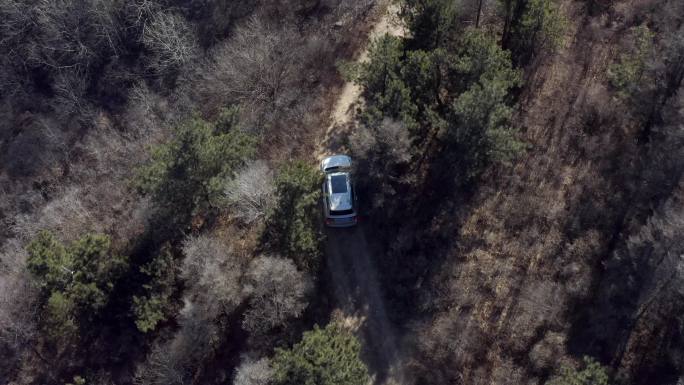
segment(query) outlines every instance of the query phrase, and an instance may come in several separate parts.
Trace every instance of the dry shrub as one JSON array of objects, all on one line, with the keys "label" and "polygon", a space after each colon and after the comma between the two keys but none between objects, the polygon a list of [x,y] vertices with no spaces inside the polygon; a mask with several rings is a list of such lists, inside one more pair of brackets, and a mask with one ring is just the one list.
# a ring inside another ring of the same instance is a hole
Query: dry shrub
[{"label": "dry shrub", "polygon": [[[21,351],[28,347],[31,340],[35,337],[37,332],[36,323],[39,312],[36,296],[37,292],[30,277],[25,272],[19,271],[5,271],[0,276],[0,341],[13,350],[17,352],[17,357],[21,356]],[[0,261],[4,264],[6,262],[4,258]]]},{"label": "dry shrub", "polygon": [[[485,332],[481,327],[476,315],[465,307],[452,310],[439,316],[425,329],[420,333],[421,349],[429,361],[443,364],[450,363],[451,367],[459,368],[477,366],[478,361],[484,356],[487,348],[487,343]],[[441,375],[449,373],[454,371],[443,371]]]},{"label": "dry shrub", "polygon": [[0,366],[0,376],[10,373],[14,367],[20,365],[21,361],[25,359],[27,353],[38,333],[37,322],[39,318],[39,305],[37,299],[38,291],[24,267],[27,255],[20,241],[12,239],[4,243],[0,251],[0,350],[8,353]]},{"label": "dry shrub", "polygon": [[198,53],[197,38],[192,28],[182,16],[164,11],[159,11],[154,13],[148,23],[145,24],[141,38],[142,42],[152,54],[151,59],[147,65],[150,71],[157,76],[162,76],[171,74],[198,57]]},{"label": "dry shrub", "polygon": [[177,353],[173,351],[167,346],[156,345],[151,350],[145,363],[139,366],[136,371],[134,382],[137,385],[186,385],[190,383],[189,380],[190,373],[178,362],[179,358]]},{"label": "dry shrub", "polygon": [[562,259],[565,263],[560,271],[560,276],[563,280],[564,288],[571,297],[578,298],[582,298],[589,294],[592,276],[588,264],[598,258],[602,249],[599,231],[591,230],[583,234],[564,246]]},{"label": "dry shrub", "polygon": [[79,187],[72,187],[56,194],[56,197],[37,209],[36,213],[19,215],[15,220],[15,224],[12,228],[15,234],[25,241],[32,239],[36,234],[42,230],[56,231],[67,240],[74,240],[80,237],[84,231],[89,231],[101,233],[103,230],[98,222],[94,219],[92,214],[85,206],[82,200],[83,192]]},{"label": "dry shrub", "polygon": [[274,206],[275,200],[275,193],[274,176],[273,172],[265,161],[256,161],[250,163],[238,173],[234,180],[230,181],[225,188],[225,196],[232,209],[233,215],[248,225],[260,220],[263,220]]},{"label": "dry shrub", "polygon": [[374,152],[381,153],[394,163],[400,164],[405,163],[410,161],[412,153],[410,135],[409,131],[403,123],[385,117],[381,122],[370,127],[359,128],[350,139],[351,148],[358,157],[366,159],[379,156]]},{"label": "dry shrub", "polygon": [[301,39],[292,28],[279,29],[254,17],[239,27],[228,41],[215,49],[210,64],[200,72],[201,82],[200,93],[205,101],[212,103],[214,112],[225,105],[240,104],[242,119],[247,127],[254,128],[260,131],[268,127],[287,127],[281,123],[298,121],[303,114],[302,95],[298,84],[303,76],[301,62]]},{"label": "dry shrub", "polygon": [[564,334],[550,331],[545,333],[544,338],[536,343],[529,352],[528,356],[534,370],[540,372],[546,370],[553,370],[557,368],[558,364],[565,353],[566,338]]},{"label": "dry shrub", "polygon": [[299,271],[291,260],[277,257],[259,256],[251,262],[247,276],[247,282],[244,289],[249,298],[250,307],[245,313],[243,321],[243,327],[255,335],[265,334],[275,328],[285,326],[289,320],[300,316],[308,304],[307,297],[311,288],[311,282],[304,272]]},{"label": "dry shrub", "polygon": [[222,315],[230,314],[240,303],[244,297],[241,284],[243,272],[242,261],[232,253],[230,246],[214,235],[187,236],[182,247],[185,258],[181,267],[181,274],[186,283],[186,289],[183,296],[184,306],[178,317],[179,328],[168,340],[155,343],[145,362],[137,367],[135,378],[137,384],[180,385],[191,384],[192,380],[202,369],[204,364],[214,356],[224,337],[219,328],[218,318]]},{"label": "dry shrub", "polygon": [[142,385],[187,385],[192,383],[192,379],[202,368],[205,362],[212,358],[220,341],[220,336],[218,328],[211,319],[207,319],[203,309],[198,308],[188,302],[180,313],[179,329],[168,341],[156,343],[148,355],[145,362],[137,366],[134,383]]},{"label": "dry shrub", "polygon": [[529,385],[538,384],[539,382],[534,379],[527,377],[526,368],[510,358],[504,357],[492,370],[491,376],[487,375],[486,371],[481,375],[476,377],[473,382],[479,384],[486,385],[486,384],[509,385]]},{"label": "dry shrub", "polygon": [[[86,232],[110,233],[116,240],[128,240],[140,232],[144,226],[148,215],[149,202],[145,199],[130,199],[131,191],[129,187],[130,171],[144,157],[141,143],[137,142],[134,136],[122,133],[114,129],[104,116],[100,115],[93,123],[93,128],[76,144],[64,151],[69,163],[67,178],[61,179],[56,176],[44,181],[39,191],[30,191],[26,196],[36,195],[36,199],[23,204],[21,210],[15,208],[5,213],[11,226],[13,236],[26,240],[31,238],[39,231],[45,229],[55,231],[62,239],[71,240],[76,239]],[[13,195],[16,199],[20,190],[35,187],[36,183],[31,186],[18,183],[13,186],[18,189]]]},{"label": "dry shrub", "polygon": [[590,85],[582,100],[579,113],[581,121],[581,127],[584,132],[590,135],[594,135],[610,128],[615,122],[619,115],[615,112],[619,107],[611,97],[605,86],[600,83]]},{"label": "dry shrub", "polygon": [[509,326],[510,334],[507,339],[507,343],[516,351],[524,353],[534,341],[537,331],[553,327],[558,328],[563,326],[563,317],[567,308],[567,295],[562,286],[555,282],[546,280],[525,282],[518,298],[518,303],[515,309],[510,311],[514,312]]},{"label": "dry shrub", "polygon": [[95,373],[87,378],[86,379],[88,384],[97,385],[117,385],[112,378],[113,376],[104,370],[100,370]]},{"label": "dry shrub", "polygon": [[270,385],[275,371],[270,367],[270,361],[266,358],[262,358],[258,360],[255,360],[249,357],[243,357],[239,367],[236,369],[235,378],[232,385]]},{"label": "dry shrub", "polygon": [[182,276],[188,284],[185,295],[188,301],[193,303],[193,308],[197,312],[203,312],[202,317],[213,320],[221,314],[228,314],[241,302],[244,297],[242,285],[243,263],[238,256],[234,255],[229,245],[215,237],[207,235],[187,237],[183,244],[183,252],[185,256],[182,267]]}]

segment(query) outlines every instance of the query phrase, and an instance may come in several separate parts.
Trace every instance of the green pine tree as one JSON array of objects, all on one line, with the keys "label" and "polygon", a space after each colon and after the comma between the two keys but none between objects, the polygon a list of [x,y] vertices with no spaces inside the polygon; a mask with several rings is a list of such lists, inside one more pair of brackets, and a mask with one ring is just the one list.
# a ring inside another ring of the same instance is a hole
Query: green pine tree
[{"label": "green pine tree", "polygon": [[321,173],[315,168],[301,161],[296,161],[285,165],[280,170],[275,180],[277,202],[276,207],[269,217],[264,236],[266,241],[272,244],[274,248],[284,255],[293,259],[301,269],[313,271],[318,268],[323,238],[320,221],[320,206],[322,179]]},{"label": "green pine tree", "polygon": [[510,50],[515,63],[520,66],[527,64],[534,56],[545,50],[554,50],[561,44],[567,21],[561,12],[556,0],[501,0],[503,14],[505,25],[502,39],[504,48]]},{"label": "green pine tree", "polygon": [[592,358],[584,355],[582,368],[578,369],[568,366],[563,366],[560,370],[559,375],[548,383],[548,385],[609,385],[609,378],[605,367],[602,366]]},{"label": "green pine tree", "polygon": [[401,121],[411,133],[415,151],[430,151],[434,161],[456,172],[462,183],[480,174],[491,162],[508,162],[526,147],[517,137],[517,132],[510,124],[513,108],[511,90],[521,85],[521,72],[513,67],[510,53],[499,46],[495,37],[480,29],[468,28],[434,46],[428,43],[421,45],[417,37],[413,36],[412,47],[399,37],[384,36],[372,43],[369,53],[369,61],[360,65],[355,71],[367,102],[364,116],[367,126],[373,126],[386,117]]},{"label": "green pine tree", "polygon": [[313,330],[304,333],[302,341],[296,344],[290,349],[277,349],[273,362],[275,373],[275,383],[279,385],[364,385],[368,383],[369,377],[367,368],[360,358],[361,343],[349,332],[333,324],[329,324],[323,330],[316,325]]},{"label": "green pine tree", "polygon": [[61,243],[51,232],[43,231],[27,247],[29,257],[27,262],[28,268],[41,289],[41,299],[44,316],[42,325],[47,334],[55,339],[61,337],[74,337],[77,333],[76,327],[86,325],[98,315],[108,302],[116,284],[128,268],[128,259],[112,251],[110,238],[104,235],[88,234],[68,245]]},{"label": "green pine tree", "polygon": [[151,259],[152,260],[140,267],[140,271],[147,277],[147,282],[143,286],[143,294],[134,296],[132,309],[135,316],[135,323],[137,328],[143,332],[148,332],[154,330],[161,321],[165,320],[168,316],[171,300],[175,287],[177,273],[176,270],[176,263],[173,255],[168,247],[163,247],[161,251]]},{"label": "green pine tree", "polygon": [[215,125],[198,118],[193,119],[177,127],[174,138],[168,142],[153,149],[150,163],[139,169],[136,182],[141,192],[150,195],[167,216],[179,225],[186,224],[191,215],[214,204],[222,192],[225,181],[233,177],[235,173],[255,152],[256,141],[254,137],[238,129],[235,109],[225,111]]},{"label": "green pine tree", "polygon": [[634,48],[628,52],[621,54],[616,62],[611,65],[608,70],[608,77],[613,87],[618,91],[618,95],[624,99],[628,99],[637,93],[642,84],[643,79],[647,69],[648,61],[653,57],[654,45],[653,40],[655,35],[646,25],[642,25],[633,29],[632,33],[634,40]]}]

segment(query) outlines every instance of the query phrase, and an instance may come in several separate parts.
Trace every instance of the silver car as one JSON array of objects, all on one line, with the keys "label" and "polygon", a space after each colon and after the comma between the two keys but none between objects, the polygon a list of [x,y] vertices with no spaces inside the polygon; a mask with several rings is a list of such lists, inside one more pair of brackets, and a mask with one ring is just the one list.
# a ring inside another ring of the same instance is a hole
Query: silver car
[{"label": "silver car", "polygon": [[330,227],[348,227],[356,225],[358,220],[356,198],[356,196],[351,178],[351,157],[344,155],[335,155],[325,158],[321,163],[321,170],[325,175],[323,186],[323,204],[324,208],[325,224]]}]

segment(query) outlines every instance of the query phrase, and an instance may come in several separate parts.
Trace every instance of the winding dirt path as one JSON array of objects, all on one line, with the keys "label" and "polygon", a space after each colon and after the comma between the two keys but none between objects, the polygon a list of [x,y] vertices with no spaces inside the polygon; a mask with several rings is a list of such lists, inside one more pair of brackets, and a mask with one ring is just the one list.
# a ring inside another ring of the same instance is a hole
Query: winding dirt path
[{"label": "winding dirt path", "polygon": [[[330,123],[323,135],[318,142],[316,157],[320,159],[331,152],[339,148],[339,144],[344,136],[348,135],[351,127],[352,127],[356,108],[361,100],[361,88],[353,82],[346,82],[342,88],[338,97],[333,107],[330,117]],[[361,49],[354,60],[356,63],[366,61],[368,57],[368,45],[372,40],[385,34],[389,34],[395,36],[403,36],[405,32],[397,17],[398,9],[396,5],[390,4],[381,8],[383,12],[374,25],[369,33],[366,46]]]},{"label": "winding dirt path", "polygon": [[[378,385],[394,385],[405,384],[401,354],[395,331],[387,315],[386,309],[370,249],[366,240],[364,227],[361,225],[351,229],[328,229],[326,251],[328,267],[338,307],[336,317],[358,334],[363,343],[362,355],[372,374],[372,383]],[[317,159],[341,149],[339,145],[348,134],[355,123],[354,115],[361,96],[361,88],[349,81],[343,86],[330,117],[330,123],[318,144]],[[384,34],[403,35],[403,30],[396,21],[397,8],[389,6],[378,20],[370,32],[368,41]],[[368,59],[367,46],[355,60],[359,62]]]}]

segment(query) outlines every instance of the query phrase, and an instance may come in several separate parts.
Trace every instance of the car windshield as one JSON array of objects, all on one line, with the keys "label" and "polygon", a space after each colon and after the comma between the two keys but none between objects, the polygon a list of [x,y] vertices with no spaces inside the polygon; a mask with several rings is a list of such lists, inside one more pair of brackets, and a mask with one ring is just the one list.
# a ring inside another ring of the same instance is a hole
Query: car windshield
[{"label": "car windshield", "polygon": [[335,194],[342,193],[346,193],[347,191],[347,183],[346,176],[344,175],[335,175],[331,177],[331,181],[332,193]]}]

